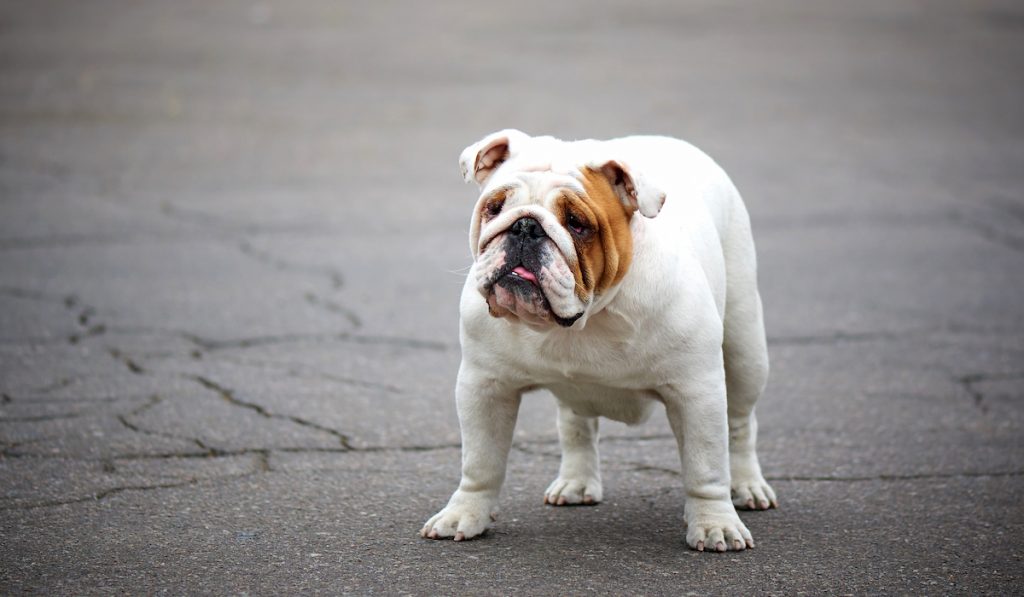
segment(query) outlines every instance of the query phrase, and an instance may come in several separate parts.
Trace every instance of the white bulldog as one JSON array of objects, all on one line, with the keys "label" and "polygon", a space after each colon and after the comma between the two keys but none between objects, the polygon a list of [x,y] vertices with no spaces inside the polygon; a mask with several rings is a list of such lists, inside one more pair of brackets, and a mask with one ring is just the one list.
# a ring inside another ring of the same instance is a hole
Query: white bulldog
[{"label": "white bulldog", "polygon": [[497,132],[466,148],[460,159],[465,179],[478,182],[482,191],[471,218],[470,241],[474,262],[461,297],[462,360],[455,394],[462,435],[462,481],[445,508],[428,520],[420,534],[429,538],[471,539],[486,531],[499,497],[522,392],[545,387],[556,396],[562,460],[558,478],[547,489],[543,500],[549,505],[594,504],[602,500],[597,416],[634,424],[643,422],[660,401],[677,439],[686,494],[684,513],[687,545],[698,550],[741,550],[755,545],[735,508],[766,509],[777,506],[775,494],[763,477],[755,451],[756,427],[754,408],[768,377],[768,360],[749,217],[738,192],[724,171],[700,150],[678,139],[651,136],[569,142],[509,130]]}]

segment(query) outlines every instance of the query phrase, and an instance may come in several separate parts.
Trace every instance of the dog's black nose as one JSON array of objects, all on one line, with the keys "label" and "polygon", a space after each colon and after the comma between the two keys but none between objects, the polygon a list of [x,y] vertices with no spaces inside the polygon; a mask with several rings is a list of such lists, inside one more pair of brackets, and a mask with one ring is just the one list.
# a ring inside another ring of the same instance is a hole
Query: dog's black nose
[{"label": "dog's black nose", "polygon": [[547,236],[542,226],[532,217],[524,217],[515,222],[510,229],[510,234],[514,237],[528,239],[538,239]]}]

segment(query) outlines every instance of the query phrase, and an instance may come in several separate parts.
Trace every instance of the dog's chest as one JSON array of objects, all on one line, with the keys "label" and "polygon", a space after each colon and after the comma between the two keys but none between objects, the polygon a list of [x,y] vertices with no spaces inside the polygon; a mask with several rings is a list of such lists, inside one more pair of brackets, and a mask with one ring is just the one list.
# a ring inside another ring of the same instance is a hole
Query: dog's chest
[{"label": "dog's chest", "polygon": [[647,420],[659,399],[654,391],[617,388],[608,386],[582,383],[557,383],[546,386],[559,400],[577,414],[583,416],[599,416],[630,424],[640,424]]},{"label": "dog's chest", "polygon": [[532,384],[547,386],[558,384],[601,387],[626,390],[647,390],[659,386],[659,370],[660,353],[655,347],[630,334],[581,333],[577,331],[566,333],[556,332],[543,335],[525,334],[504,346],[510,351],[505,356],[507,364],[527,375]]}]

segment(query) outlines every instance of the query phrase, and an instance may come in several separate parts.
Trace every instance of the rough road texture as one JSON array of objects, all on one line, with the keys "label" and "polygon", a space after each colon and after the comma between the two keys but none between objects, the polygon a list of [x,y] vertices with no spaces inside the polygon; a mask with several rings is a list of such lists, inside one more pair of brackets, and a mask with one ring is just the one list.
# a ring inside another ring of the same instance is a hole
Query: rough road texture
[{"label": "rough road texture", "polygon": [[[617,594],[754,593],[1014,593],[1024,587],[1024,110],[1024,10],[1015,2],[638,2],[619,5],[523,0],[502,5],[318,1],[295,3],[109,1],[0,3],[0,593],[416,593]],[[541,493],[558,468],[553,406],[545,394],[526,398],[499,521],[484,539],[461,544],[421,540],[418,528],[447,498],[458,478],[458,434],[452,392],[458,361],[457,298],[468,262],[467,223],[474,192],[460,183],[456,155],[470,141],[507,125],[570,138],[656,132],[688,138],[724,164],[748,199],[759,252],[774,372],[760,411],[762,462],[780,497],[782,510],[742,514],[759,547],[741,554],[698,554],[685,549],[677,456],[662,415],[641,428],[604,425],[605,504],[592,508],[543,507]]]}]

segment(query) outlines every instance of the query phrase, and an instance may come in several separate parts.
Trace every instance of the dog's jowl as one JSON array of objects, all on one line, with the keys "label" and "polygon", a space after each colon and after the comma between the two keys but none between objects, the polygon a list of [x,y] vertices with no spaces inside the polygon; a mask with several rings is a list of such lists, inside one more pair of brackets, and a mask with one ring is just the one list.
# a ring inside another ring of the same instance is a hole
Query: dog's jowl
[{"label": "dog's jowl", "polygon": [[642,423],[661,402],[677,440],[683,471],[686,544],[698,550],[743,550],[755,542],[735,510],[774,508],[777,497],[762,475],[755,449],[756,431],[754,408],[768,377],[768,359],[756,273],[756,259],[748,215],[739,193],[723,170],[704,153],[682,141],[661,136],[567,142],[549,137],[532,137],[512,129],[494,133],[466,148],[460,159],[465,178],[480,185],[481,193],[471,216],[470,243],[474,263],[461,297],[462,361],[455,390],[463,448],[461,483],[445,507],[426,522],[421,534],[430,538],[470,539],[484,532],[497,505],[522,392],[545,387],[556,397],[562,458],[559,473],[542,497],[549,505],[596,504],[603,498],[598,449],[598,417],[605,417],[631,424]]}]

